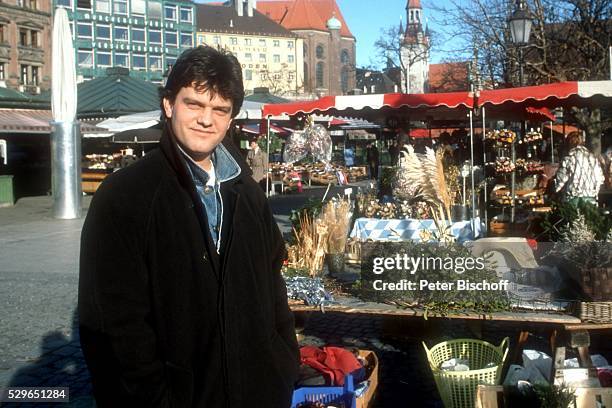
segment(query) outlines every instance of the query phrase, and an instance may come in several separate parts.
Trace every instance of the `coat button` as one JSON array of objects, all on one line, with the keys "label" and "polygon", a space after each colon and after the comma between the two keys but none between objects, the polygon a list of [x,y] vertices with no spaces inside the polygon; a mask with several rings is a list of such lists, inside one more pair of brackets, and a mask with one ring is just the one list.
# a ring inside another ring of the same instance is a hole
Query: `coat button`
[{"label": "coat button", "polygon": [[205,263],[207,260],[207,256],[205,253],[202,258],[202,259]]}]

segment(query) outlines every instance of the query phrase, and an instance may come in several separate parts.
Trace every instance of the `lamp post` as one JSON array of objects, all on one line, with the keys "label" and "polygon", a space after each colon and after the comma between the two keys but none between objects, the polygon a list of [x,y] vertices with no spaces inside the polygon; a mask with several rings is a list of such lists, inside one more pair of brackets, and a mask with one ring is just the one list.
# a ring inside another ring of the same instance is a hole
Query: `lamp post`
[{"label": "lamp post", "polygon": [[[515,9],[508,21],[510,28],[512,42],[517,47],[519,63],[519,86],[524,86],[524,82],[523,67],[524,63],[523,54],[523,47],[528,44],[532,26],[532,15],[528,8],[525,0],[517,0]],[[512,171],[511,182],[511,223],[515,222],[515,199],[516,171]],[[515,145],[516,141],[512,142],[512,162],[516,163],[516,152]],[[521,131],[524,136],[525,130],[525,122],[521,121]]]}]

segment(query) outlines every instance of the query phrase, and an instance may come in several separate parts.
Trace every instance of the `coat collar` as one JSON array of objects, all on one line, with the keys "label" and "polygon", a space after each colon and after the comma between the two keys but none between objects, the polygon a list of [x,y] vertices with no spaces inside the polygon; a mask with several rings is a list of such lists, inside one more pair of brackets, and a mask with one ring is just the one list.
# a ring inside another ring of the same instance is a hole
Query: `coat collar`
[{"label": "coat collar", "polygon": [[[186,166],[187,165],[179,149],[174,135],[169,122],[166,122],[163,129],[159,144],[161,150],[164,154],[177,175],[181,184],[189,191],[193,188],[192,186],[193,182]],[[225,159],[230,160],[238,168],[236,177],[229,177],[235,172],[231,170],[233,166],[229,166],[223,174],[219,174],[220,181],[226,181],[229,183],[235,183],[243,177],[252,176],[252,171],[244,159],[242,155],[231,139],[231,134],[229,131],[224,138],[220,147],[216,149],[217,153],[224,155]]]}]

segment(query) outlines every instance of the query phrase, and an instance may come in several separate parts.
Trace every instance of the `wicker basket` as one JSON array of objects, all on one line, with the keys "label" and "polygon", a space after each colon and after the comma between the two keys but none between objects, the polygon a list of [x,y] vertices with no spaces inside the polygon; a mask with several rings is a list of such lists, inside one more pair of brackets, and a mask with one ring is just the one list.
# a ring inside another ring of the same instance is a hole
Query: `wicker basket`
[{"label": "wicker basket", "polygon": [[[487,342],[474,339],[458,339],[439,343],[430,349],[423,343],[438,391],[446,408],[474,408],[476,390],[478,385],[496,385],[500,382],[502,367],[507,355],[509,346],[509,340],[507,336],[498,347]],[[440,368],[440,364],[452,358],[468,359],[471,370],[467,371],[445,371]],[[490,363],[495,363],[490,367],[486,367]]]},{"label": "wicker basket", "polygon": [[579,313],[578,316],[581,320],[585,322],[602,323],[612,323],[612,302],[580,302],[578,310]]}]

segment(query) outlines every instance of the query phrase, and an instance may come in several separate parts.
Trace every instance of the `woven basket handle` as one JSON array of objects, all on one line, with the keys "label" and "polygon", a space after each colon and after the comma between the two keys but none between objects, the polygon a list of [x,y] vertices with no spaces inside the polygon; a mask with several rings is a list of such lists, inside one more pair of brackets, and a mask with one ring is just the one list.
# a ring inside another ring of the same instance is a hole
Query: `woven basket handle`
[{"label": "woven basket handle", "polygon": [[502,362],[504,362],[508,353],[509,349],[509,337],[505,337],[501,342],[498,348],[503,355],[502,360]]}]

